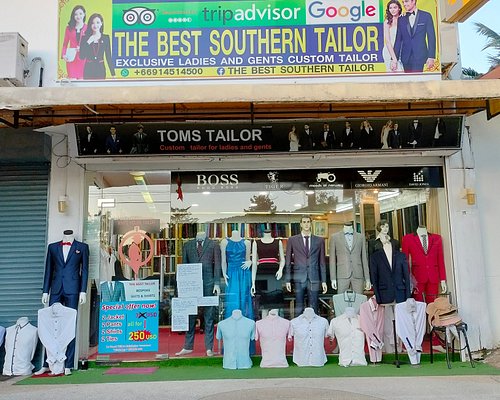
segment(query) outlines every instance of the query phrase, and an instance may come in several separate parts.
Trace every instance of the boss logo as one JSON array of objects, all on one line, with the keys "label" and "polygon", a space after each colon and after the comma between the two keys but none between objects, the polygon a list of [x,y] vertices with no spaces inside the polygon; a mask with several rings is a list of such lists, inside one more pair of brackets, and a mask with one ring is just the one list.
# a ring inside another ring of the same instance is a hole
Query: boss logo
[{"label": "boss logo", "polygon": [[125,24],[129,25],[133,25],[139,23],[146,25],[150,25],[156,20],[155,10],[142,7],[134,7],[123,11],[123,20]]},{"label": "boss logo", "polygon": [[211,175],[197,175],[197,182],[198,186],[207,186],[205,185],[214,186],[235,186],[239,184],[238,175],[236,174],[223,174],[219,175],[213,174]]}]

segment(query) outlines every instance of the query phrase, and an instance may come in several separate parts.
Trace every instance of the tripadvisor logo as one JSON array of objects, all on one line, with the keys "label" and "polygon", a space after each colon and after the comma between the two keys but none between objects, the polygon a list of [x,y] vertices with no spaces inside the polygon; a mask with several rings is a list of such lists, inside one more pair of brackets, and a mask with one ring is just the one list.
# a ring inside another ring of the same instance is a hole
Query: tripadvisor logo
[{"label": "tripadvisor logo", "polygon": [[300,7],[295,7],[291,8],[287,7],[282,8],[274,7],[269,4],[263,7],[257,7],[254,2],[250,7],[243,9],[232,9],[224,8],[220,5],[216,8],[212,8],[204,7],[202,11],[204,21],[211,22],[215,21],[220,22],[224,25],[230,21],[266,21],[289,20],[294,20],[298,18]]}]

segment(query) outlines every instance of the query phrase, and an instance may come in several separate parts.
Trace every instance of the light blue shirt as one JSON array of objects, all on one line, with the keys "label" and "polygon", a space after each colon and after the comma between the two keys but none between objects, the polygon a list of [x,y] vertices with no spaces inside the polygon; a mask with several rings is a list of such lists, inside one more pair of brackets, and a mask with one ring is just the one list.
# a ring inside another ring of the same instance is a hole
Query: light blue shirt
[{"label": "light blue shirt", "polygon": [[236,318],[231,316],[218,323],[216,338],[223,341],[224,348],[223,363],[223,368],[228,369],[248,369],[252,367],[252,361],[250,357],[250,340],[255,339],[255,322],[252,320],[243,316]]}]

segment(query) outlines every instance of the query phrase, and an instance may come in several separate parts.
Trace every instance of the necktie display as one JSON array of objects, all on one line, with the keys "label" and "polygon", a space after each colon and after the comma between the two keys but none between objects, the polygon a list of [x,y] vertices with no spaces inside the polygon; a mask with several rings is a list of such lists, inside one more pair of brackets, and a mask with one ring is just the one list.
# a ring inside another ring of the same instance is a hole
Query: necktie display
[{"label": "necktie display", "polygon": [[197,241],[197,249],[198,257],[200,257],[202,253],[202,241]]},{"label": "necktie display", "polygon": [[422,243],[424,252],[427,253],[428,249],[427,235],[423,235],[422,238]]}]

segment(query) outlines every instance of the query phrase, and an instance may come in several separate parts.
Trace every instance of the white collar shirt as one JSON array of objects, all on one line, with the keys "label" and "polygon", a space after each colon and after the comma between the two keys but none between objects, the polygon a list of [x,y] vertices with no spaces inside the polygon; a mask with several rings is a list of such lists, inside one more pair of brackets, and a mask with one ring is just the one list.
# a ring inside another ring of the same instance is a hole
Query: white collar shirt
[{"label": "white collar shirt", "polygon": [[344,314],[331,320],[328,331],[328,335],[332,338],[336,336],[339,347],[339,365],[344,367],[353,366],[366,366],[367,362],[365,357],[364,348],[365,337],[360,327],[358,316],[349,318]]},{"label": "white collar shirt", "polygon": [[260,367],[269,368],[289,367],[286,357],[286,342],[290,329],[290,321],[287,320],[277,315],[268,315],[267,317],[256,322],[256,332],[255,339],[260,341],[262,356]]},{"label": "white collar shirt", "polygon": [[297,366],[323,366],[327,360],[325,350],[324,342],[328,329],[328,322],[325,318],[315,315],[312,319],[308,320],[303,314],[291,320],[291,325],[289,336],[294,338],[293,361]]},{"label": "white collar shirt", "polygon": [[3,370],[3,375],[9,376],[18,375],[31,375],[34,366],[31,362],[35,352],[36,346],[38,341],[37,328],[30,324],[28,320],[9,327],[6,330],[5,343],[5,360]]},{"label": "white collar shirt", "polygon": [[68,307],[66,307],[59,303],[54,303],[51,307],[38,310],[38,315],[39,337],[47,352],[47,362],[52,373],[56,375],[64,373],[64,368],[66,357],[66,349],[70,342],[75,338],[76,328],[76,321],[77,311]]}]

